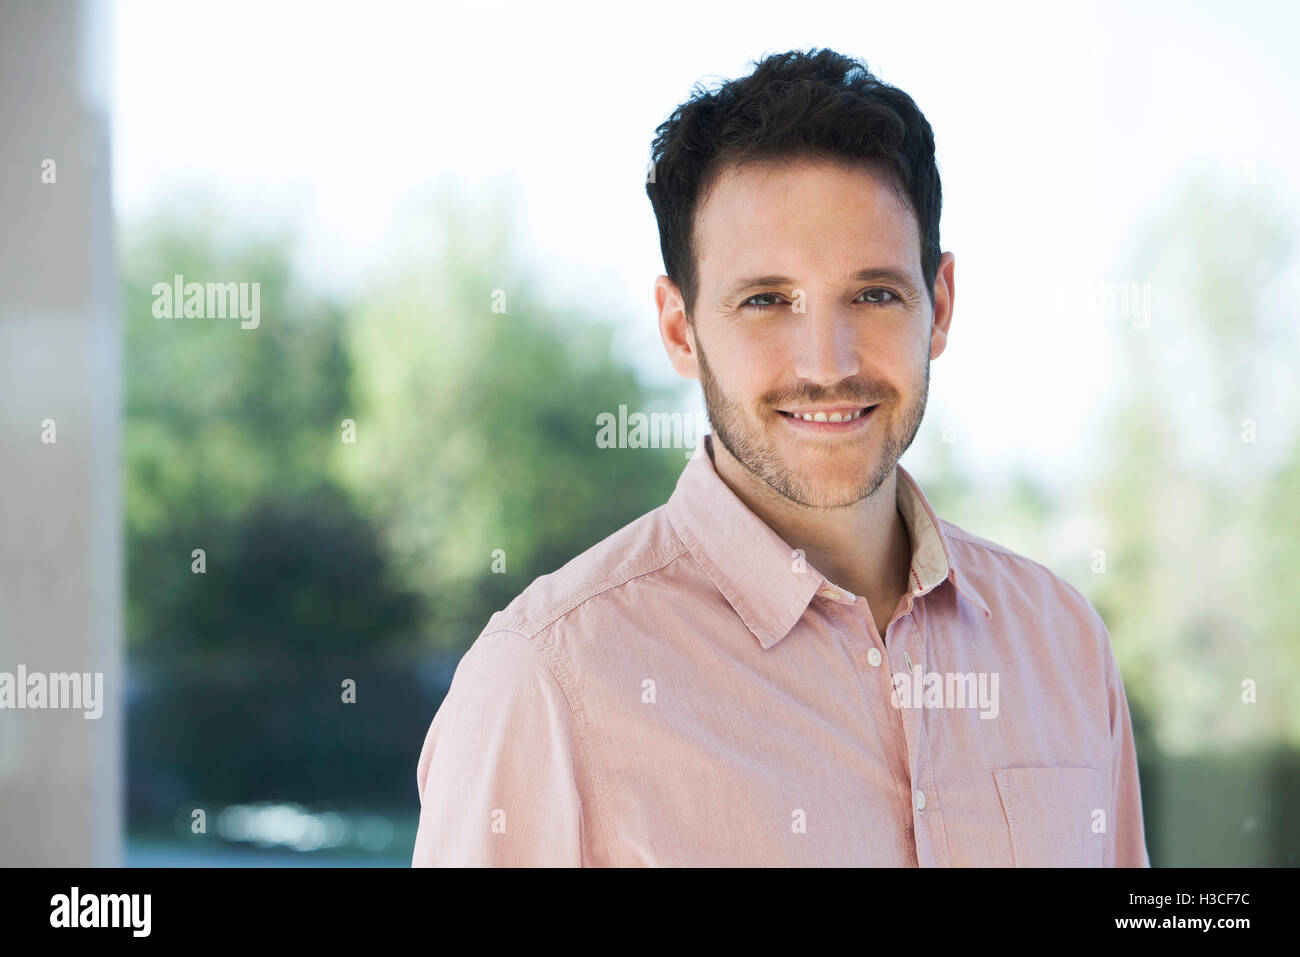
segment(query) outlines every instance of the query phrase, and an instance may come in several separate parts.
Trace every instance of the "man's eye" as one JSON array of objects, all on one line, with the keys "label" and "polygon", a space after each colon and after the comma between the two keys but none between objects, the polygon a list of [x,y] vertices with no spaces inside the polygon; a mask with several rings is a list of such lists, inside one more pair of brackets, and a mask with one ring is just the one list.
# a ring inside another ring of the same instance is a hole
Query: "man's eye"
[{"label": "man's eye", "polygon": [[[866,304],[878,306],[886,306],[893,305],[901,301],[901,297],[892,291],[883,287],[873,287],[860,294],[859,298],[866,296]],[[761,309],[769,309],[777,305],[777,302],[759,300],[775,300],[780,298],[779,294],[771,293],[766,293],[753,296],[743,302],[742,307]]]},{"label": "man's eye", "polygon": [[888,297],[887,299],[877,298],[868,298],[867,302],[877,305],[890,305],[900,300],[899,297],[890,290],[880,287],[875,287],[866,290],[860,295],[869,296],[876,294],[882,294]]}]

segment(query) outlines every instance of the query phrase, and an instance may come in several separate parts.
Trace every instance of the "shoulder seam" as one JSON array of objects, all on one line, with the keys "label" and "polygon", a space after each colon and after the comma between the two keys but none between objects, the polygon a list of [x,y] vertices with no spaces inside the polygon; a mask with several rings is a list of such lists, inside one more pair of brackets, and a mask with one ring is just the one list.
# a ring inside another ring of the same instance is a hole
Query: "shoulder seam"
[{"label": "shoulder seam", "polygon": [[578,715],[585,715],[581,707],[575,708],[573,700],[557,673],[551,658],[538,643],[517,630],[506,627],[498,627],[484,633],[484,637],[497,634],[510,634],[518,637],[528,645],[560,693],[565,703],[578,735],[578,745],[586,757],[586,774],[593,798],[599,831],[603,837],[612,861],[615,848],[610,827],[602,805],[603,787],[597,786],[595,769],[598,758],[584,731],[584,722]]},{"label": "shoulder seam", "polygon": [[945,521],[950,538],[974,548],[978,548],[1033,565],[1049,575],[1054,580],[1071,591],[1091,609],[1094,615],[1105,624],[1104,620],[1088,598],[1080,589],[1060,574],[1042,562],[1025,555],[1013,551],[996,543],[978,537]]},{"label": "shoulder seam", "polygon": [[941,519],[950,538],[954,539],[968,545],[1030,562],[1041,565],[1041,563],[998,544],[974,535],[946,521]]},{"label": "shoulder seam", "polygon": [[1079,590],[1046,564],[1028,556],[1011,550],[994,542],[980,538],[955,526],[949,525],[949,537],[955,540],[974,548],[978,548],[1016,560],[1028,563],[1037,567],[1062,583],[1077,591]]},{"label": "shoulder seam", "polygon": [[[567,596],[550,607],[539,618],[540,624],[523,628],[504,623],[493,629],[515,632],[530,641],[585,603],[636,579],[663,569],[690,551],[679,543],[677,548],[662,548],[653,552],[615,578],[603,579],[586,589]],[[515,619],[515,625],[525,624]]]}]

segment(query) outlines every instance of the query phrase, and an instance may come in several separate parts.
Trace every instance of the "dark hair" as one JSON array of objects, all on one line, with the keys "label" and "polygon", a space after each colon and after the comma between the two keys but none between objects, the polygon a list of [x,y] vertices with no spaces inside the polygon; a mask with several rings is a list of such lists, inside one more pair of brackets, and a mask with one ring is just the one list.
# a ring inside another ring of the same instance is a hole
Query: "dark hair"
[{"label": "dark hair", "polygon": [[690,99],[657,128],[651,151],[652,164],[646,187],[657,220],[665,271],[683,293],[688,316],[692,321],[699,280],[693,233],[694,216],[700,200],[726,166],[743,161],[797,158],[827,158],[884,166],[917,220],[921,242],[921,266],[927,294],[931,293],[941,255],[939,240],[941,189],[931,126],[908,94],[875,78],[865,63],[823,48],[769,55],[755,64],[751,75],[728,81],[712,92],[697,82]]}]

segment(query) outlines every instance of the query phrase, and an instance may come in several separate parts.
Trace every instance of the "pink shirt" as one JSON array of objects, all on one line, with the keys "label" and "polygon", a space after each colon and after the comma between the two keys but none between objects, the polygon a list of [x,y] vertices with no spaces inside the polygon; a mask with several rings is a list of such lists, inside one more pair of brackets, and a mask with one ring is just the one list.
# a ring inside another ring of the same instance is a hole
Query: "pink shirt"
[{"label": "pink shirt", "polygon": [[413,866],[1148,866],[1130,712],[1105,624],[1083,595],[1044,566],[938,519],[912,477],[899,465],[896,497],[912,543],[911,590],[899,601],[882,641],[865,599],[845,592],[808,564],[721,482],[709,452],[688,462],[670,500],[532,584],[490,621],[461,661],[424,742],[416,773],[422,807]]}]

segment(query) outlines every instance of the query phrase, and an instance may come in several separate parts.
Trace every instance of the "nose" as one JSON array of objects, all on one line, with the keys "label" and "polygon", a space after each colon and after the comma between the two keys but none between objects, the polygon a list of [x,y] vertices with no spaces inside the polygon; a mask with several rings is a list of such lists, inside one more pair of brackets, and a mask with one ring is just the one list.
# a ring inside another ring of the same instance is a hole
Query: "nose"
[{"label": "nose", "polygon": [[828,387],[860,373],[856,338],[858,332],[853,323],[854,318],[849,310],[828,305],[819,307],[811,306],[793,326],[794,373],[801,378]]}]

